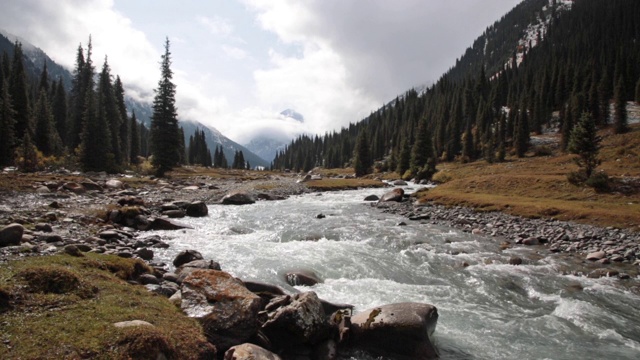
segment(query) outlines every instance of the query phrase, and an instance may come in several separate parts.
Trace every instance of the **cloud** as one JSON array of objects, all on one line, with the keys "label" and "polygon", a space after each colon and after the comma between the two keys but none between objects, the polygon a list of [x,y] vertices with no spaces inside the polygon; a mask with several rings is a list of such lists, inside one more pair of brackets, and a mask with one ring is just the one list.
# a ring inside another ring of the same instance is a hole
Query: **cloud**
[{"label": "cloud", "polygon": [[244,50],[240,48],[227,45],[222,45],[222,49],[225,54],[232,59],[238,60],[242,60],[246,58],[248,53]]},{"label": "cloud", "polygon": [[230,21],[217,16],[213,17],[208,17],[200,15],[196,17],[196,20],[208,30],[211,34],[219,36],[226,37],[233,33],[233,27],[230,22]]},{"label": "cloud", "polygon": [[221,122],[234,124],[232,132],[222,132],[241,144],[246,144],[256,137],[264,136],[284,142],[286,142],[306,131],[305,125],[294,119],[286,117],[278,113],[255,107],[250,107],[237,112],[222,115]]},{"label": "cloud", "polygon": [[332,129],[358,121],[380,106],[412,87],[432,83],[443,74],[485,28],[516,4],[520,0],[490,0],[438,1],[411,0],[395,1],[376,0],[372,1],[313,0],[301,2],[294,0],[245,0],[246,5],[255,12],[258,22],[263,28],[276,34],[283,43],[301,48],[302,52],[287,55],[273,51],[270,57],[270,67],[254,72],[258,97],[262,104],[286,104],[300,112],[308,119],[314,131]]}]

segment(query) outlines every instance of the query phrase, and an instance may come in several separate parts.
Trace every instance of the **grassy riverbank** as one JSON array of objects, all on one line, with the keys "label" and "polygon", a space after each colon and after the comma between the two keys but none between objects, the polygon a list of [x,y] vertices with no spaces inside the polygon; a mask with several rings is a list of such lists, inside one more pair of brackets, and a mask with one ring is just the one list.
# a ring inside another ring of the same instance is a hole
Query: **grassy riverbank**
[{"label": "grassy riverbank", "polygon": [[[3,263],[0,267],[0,320],[2,324],[0,332],[0,358],[9,359],[54,358],[138,358],[162,353],[171,358],[194,359],[211,350],[203,334],[201,326],[194,320],[187,317],[164,297],[152,294],[142,285],[131,285],[126,281],[153,270],[141,261],[88,253],[81,257],[62,255],[28,258]],[[153,325],[117,328],[114,323],[141,319]]]}]

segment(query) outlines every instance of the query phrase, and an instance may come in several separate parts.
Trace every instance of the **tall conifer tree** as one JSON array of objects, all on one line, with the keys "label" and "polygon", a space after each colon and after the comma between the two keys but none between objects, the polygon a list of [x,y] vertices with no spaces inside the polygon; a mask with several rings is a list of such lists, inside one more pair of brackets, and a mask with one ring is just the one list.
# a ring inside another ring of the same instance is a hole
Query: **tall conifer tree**
[{"label": "tall conifer tree", "polygon": [[368,132],[366,128],[362,128],[356,140],[356,145],[354,151],[354,156],[353,165],[355,172],[355,176],[360,177],[369,174],[371,170],[373,163],[369,141]]},{"label": "tall conifer tree", "polygon": [[16,140],[14,129],[15,118],[15,112],[13,109],[11,97],[9,93],[9,88],[8,83],[5,79],[0,96],[0,166],[12,165],[13,161],[13,148],[17,141]]},{"label": "tall conifer tree", "polygon": [[625,133],[629,130],[627,116],[626,105],[626,101],[624,93],[624,78],[620,77],[616,86],[614,95],[615,105],[614,121],[615,129],[615,133],[620,134]]},{"label": "tall conifer tree", "polygon": [[14,55],[11,67],[11,71],[9,80],[9,89],[11,96],[13,108],[15,112],[15,134],[17,139],[23,139],[26,132],[33,132],[33,125],[31,120],[30,105],[29,97],[27,87],[27,81],[23,58],[22,45],[16,41],[14,48]]},{"label": "tall conifer tree", "polygon": [[151,152],[153,156],[153,164],[156,168],[156,174],[161,177],[169,170],[178,164],[180,157],[180,143],[178,127],[177,112],[175,105],[175,99],[176,87],[172,81],[173,73],[171,69],[171,54],[169,50],[170,43],[167,37],[165,44],[165,52],[162,56],[161,69],[161,76],[153,103],[153,112],[150,132],[151,130]]},{"label": "tall conifer tree", "polygon": [[138,164],[138,158],[141,154],[140,135],[138,129],[138,123],[136,118],[135,111],[133,111],[129,122],[130,132],[130,145],[129,149],[130,163],[133,164]]}]

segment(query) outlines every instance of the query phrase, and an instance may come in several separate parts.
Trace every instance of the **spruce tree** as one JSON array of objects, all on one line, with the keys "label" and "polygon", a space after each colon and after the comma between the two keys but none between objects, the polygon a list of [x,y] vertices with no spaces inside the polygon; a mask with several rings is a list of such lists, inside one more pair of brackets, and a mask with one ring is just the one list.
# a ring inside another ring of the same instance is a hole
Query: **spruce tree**
[{"label": "spruce tree", "polygon": [[638,104],[640,104],[640,78],[639,78],[636,84],[635,91],[635,102]]},{"label": "spruce tree", "polygon": [[120,117],[119,142],[121,147],[121,163],[125,165],[130,162],[131,156],[130,154],[131,150],[131,125],[128,118],[124,97],[124,87],[119,76],[117,76],[113,85],[113,89],[115,96],[116,106],[118,114]]},{"label": "spruce tree", "polygon": [[0,96],[0,166],[5,166],[13,164],[13,152],[14,146],[17,142],[14,131],[15,117],[15,111],[13,110],[11,97],[9,93],[9,88],[8,83],[5,79]]},{"label": "spruce tree", "polygon": [[23,172],[33,172],[37,170],[38,164],[38,156],[36,148],[32,142],[31,137],[28,130],[24,135],[21,144],[19,148],[19,156],[20,160],[19,164],[18,164]]},{"label": "spruce tree", "polygon": [[14,131],[17,139],[23,139],[26,132],[33,132],[33,125],[31,120],[30,105],[29,97],[27,87],[27,79],[24,65],[22,47],[21,43],[16,41],[14,48],[14,55],[11,67],[11,71],[9,80],[9,89],[11,96],[13,108],[15,112],[15,124]]},{"label": "spruce tree", "polygon": [[124,163],[123,152],[123,147],[120,140],[120,133],[123,120],[121,116],[121,112],[117,105],[116,94],[113,85],[110,67],[106,55],[102,69],[99,75],[98,90],[97,88],[100,110],[100,114],[104,114],[104,118],[98,121],[104,121],[108,125],[110,137],[109,141],[112,148],[105,150],[113,154],[114,158],[114,163],[118,166]]},{"label": "spruce tree", "polygon": [[56,130],[54,120],[46,91],[41,91],[36,105],[34,114],[36,123],[34,138],[35,145],[45,156],[58,155],[62,155],[62,142]]},{"label": "spruce tree", "polygon": [[138,164],[138,158],[141,154],[140,147],[141,149],[140,141],[140,137],[138,129],[138,124],[134,110],[131,117],[129,121],[130,135],[130,144],[129,149],[130,163],[135,165]]},{"label": "spruce tree", "polygon": [[[83,126],[81,134],[80,155],[80,161],[84,171],[114,171],[115,163],[113,153],[111,153],[111,134],[106,115],[104,95],[100,92],[95,92],[91,90],[86,91],[87,98],[84,102],[85,106],[85,110],[83,116]],[[88,89],[93,89],[93,80],[90,81]],[[93,72],[91,67],[85,70]],[[105,81],[101,77],[100,82]],[[99,87],[104,85],[99,83]]]},{"label": "spruce tree", "polygon": [[530,136],[529,132],[528,123],[527,110],[523,108],[519,112],[517,116],[515,133],[514,136],[514,146],[517,157],[524,157],[526,152],[528,149]]},{"label": "spruce tree", "polygon": [[68,110],[67,101],[67,95],[63,83],[60,78],[55,85],[54,95],[52,101],[52,112],[56,130],[61,140],[64,144],[65,137],[67,133]]},{"label": "spruce tree", "polygon": [[594,118],[588,113],[583,113],[579,120],[575,125],[570,137],[568,148],[567,148],[570,153],[576,154],[579,156],[575,160],[578,166],[580,166],[584,171],[588,179],[592,174],[595,169],[600,163],[598,156],[601,138],[597,134],[597,129]]},{"label": "spruce tree", "polygon": [[614,92],[615,108],[614,118],[615,132],[617,134],[627,133],[629,129],[628,124],[626,106],[626,101],[624,93],[624,81],[623,77],[620,77],[617,84]]},{"label": "spruce tree", "polygon": [[83,118],[85,110],[85,102],[87,98],[87,90],[94,91],[90,87],[93,83],[93,68],[91,60],[92,45],[90,39],[87,50],[87,60],[85,60],[83,49],[80,44],[77,50],[76,62],[73,74],[72,85],[69,102],[70,104],[70,112],[66,135],[60,134],[66,137],[65,143],[71,153],[80,145],[81,139],[81,135],[83,124]]},{"label": "spruce tree", "polygon": [[408,141],[405,136],[402,140],[400,147],[400,151],[398,159],[398,165],[396,171],[400,176],[404,176],[405,172],[410,169],[411,149]]},{"label": "spruce tree", "polygon": [[435,172],[435,159],[432,139],[428,127],[426,119],[422,119],[419,123],[414,143],[411,151],[410,166],[411,172],[417,181],[425,179],[429,180]]},{"label": "spruce tree", "polygon": [[153,157],[153,164],[156,168],[156,175],[161,176],[178,164],[180,160],[180,144],[177,114],[175,103],[176,86],[172,81],[173,73],[171,69],[171,54],[169,50],[169,39],[167,38],[165,44],[165,52],[162,56],[161,69],[161,76],[153,103],[153,112],[150,133],[150,146]]},{"label": "spruce tree", "polygon": [[353,165],[355,172],[356,177],[360,177],[371,173],[371,170],[373,163],[367,130],[366,128],[362,128],[356,140],[356,145],[354,151],[353,161]]}]

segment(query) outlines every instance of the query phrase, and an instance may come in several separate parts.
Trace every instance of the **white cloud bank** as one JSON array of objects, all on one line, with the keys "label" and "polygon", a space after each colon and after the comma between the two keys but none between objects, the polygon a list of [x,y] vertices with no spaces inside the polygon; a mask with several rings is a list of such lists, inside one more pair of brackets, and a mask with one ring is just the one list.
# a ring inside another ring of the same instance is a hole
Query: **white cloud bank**
[{"label": "white cloud bank", "polygon": [[[245,16],[255,17],[251,31],[266,31],[276,35],[274,44],[257,46],[248,38],[240,38],[239,20],[219,16],[213,6],[187,4],[180,7],[182,19],[175,19],[178,15],[162,14],[168,20],[151,28],[157,33],[144,32],[124,14],[118,11],[113,0],[4,0],[0,14],[0,27],[28,40],[44,50],[60,64],[72,68],[78,43],[86,45],[89,34],[93,37],[94,61],[99,69],[105,54],[109,54],[109,62],[114,73],[121,76],[129,94],[137,98],[150,100],[157,84],[162,43],[155,44],[160,35],[169,34],[172,44],[178,108],[181,119],[197,120],[216,127],[224,134],[244,144],[255,135],[269,133],[275,136],[290,137],[301,132],[324,133],[358,121],[383,104],[412,87],[432,82],[442,75],[485,28],[517,4],[520,0],[473,0],[439,1],[409,0],[390,1],[384,0],[241,0],[246,7]],[[182,45],[192,48],[214,46],[217,54],[236,66],[234,70],[246,74],[233,83],[214,71],[189,66],[193,59],[182,58]],[[288,107],[304,115],[305,123],[290,122],[278,114]],[[167,6],[155,6],[140,11],[163,11]],[[202,41],[195,33],[208,34],[212,41]],[[213,92],[212,88],[230,90]]]}]

